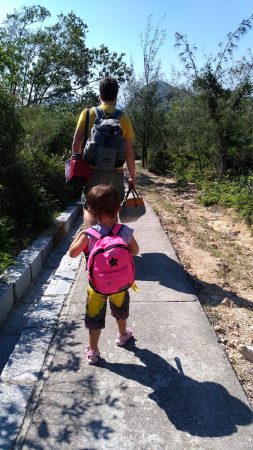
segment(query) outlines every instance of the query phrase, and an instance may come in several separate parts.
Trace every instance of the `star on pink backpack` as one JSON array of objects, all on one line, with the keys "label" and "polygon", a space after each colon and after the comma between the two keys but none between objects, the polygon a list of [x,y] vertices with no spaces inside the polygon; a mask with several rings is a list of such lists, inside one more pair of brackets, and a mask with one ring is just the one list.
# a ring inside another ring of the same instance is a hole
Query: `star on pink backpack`
[{"label": "star on pink backpack", "polygon": [[91,236],[97,240],[89,255],[87,266],[89,282],[90,286],[98,293],[106,295],[110,295],[129,289],[135,280],[135,269],[133,259],[128,246],[121,236],[118,236],[124,225],[115,224],[110,232],[106,235],[102,235],[93,228],[86,229],[84,232],[87,236]]}]

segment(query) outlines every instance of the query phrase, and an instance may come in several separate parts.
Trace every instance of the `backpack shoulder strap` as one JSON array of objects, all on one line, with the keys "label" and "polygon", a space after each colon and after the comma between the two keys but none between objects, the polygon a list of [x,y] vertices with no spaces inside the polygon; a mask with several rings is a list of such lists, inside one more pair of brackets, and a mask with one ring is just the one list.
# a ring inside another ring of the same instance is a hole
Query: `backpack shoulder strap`
[{"label": "backpack shoulder strap", "polygon": [[89,122],[90,114],[90,108],[88,108],[90,107],[86,108],[86,114],[85,123],[84,136],[83,145],[84,147],[88,139]]},{"label": "backpack shoulder strap", "polygon": [[115,236],[118,236],[120,232],[124,226],[125,225],[119,224],[115,224],[111,230],[110,233],[111,234]]},{"label": "backpack shoulder strap", "polygon": [[94,108],[95,113],[96,117],[96,118],[100,119],[104,117],[104,113],[100,107],[98,106]]},{"label": "backpack shoulder strap", "polygon": [[122,111],[118,109],[115,109],[115,110],[111,116],[113,119],[118,120],[120,117],[122,113]]},{"label": "backpack shoulder strap", "polygon": [[92,237],[98,240],[103,236],[97,231],[91,227],[89,228],[85,230],[84,229],[84,233],[88,236]]}]

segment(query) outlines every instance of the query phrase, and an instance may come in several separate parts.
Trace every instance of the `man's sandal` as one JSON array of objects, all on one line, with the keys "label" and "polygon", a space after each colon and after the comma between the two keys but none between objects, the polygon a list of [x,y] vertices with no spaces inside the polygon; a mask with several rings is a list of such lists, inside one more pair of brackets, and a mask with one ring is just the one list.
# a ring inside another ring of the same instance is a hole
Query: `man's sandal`
[{"label": "man's sandal", "polygon": [[89,365],[92,365],[96,364],[99,360],[100,354],[99,350],[91,350],[90,347],[86,347],[85,350],[85,354],[87,358],[87,361]]}]

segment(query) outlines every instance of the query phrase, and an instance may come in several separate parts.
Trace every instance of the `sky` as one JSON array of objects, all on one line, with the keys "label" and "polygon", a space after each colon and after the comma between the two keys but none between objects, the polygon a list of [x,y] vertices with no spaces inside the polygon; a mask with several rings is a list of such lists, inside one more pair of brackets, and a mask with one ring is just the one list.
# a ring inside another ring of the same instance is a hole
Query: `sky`
[{"label": "sky", "polygon": [[[253,12],[253,0],[121,0],[98,0],[94,2],[90,0],[0,0],[0,23],[4,20],[6,14],[25,5],[39,4],[47,8],[51,14],[50,22],[55,23],[58,14],[73,11],[88,25],[87,47],[98,47],[102,44],[108,45],[109,50],[126,53],[125,62],[129,63],[133,59],[136,75],[140,74],[142,70],[142,51],[140,41],[140,34],[145,31],[148,16],[152,15],[152,24],[156,26],[161,23],[160,27],[166,30],[166,38],[159,52],[162,68],[166,79],[170,79],[171,65],[178,69],[182,68],[175,45],[175,31],[186,35],[190,44],[196,44],[198,50],[196,55],[198,64],[203,63],[205,54],[216,54],[219,49],[218,44],[225,41],[228,33],[234,31],[243,19],[250,17]],[[235,53],[235,59],[239,59],[248,49],[253,47],[253,28],[240,40],[238,48]]]}]

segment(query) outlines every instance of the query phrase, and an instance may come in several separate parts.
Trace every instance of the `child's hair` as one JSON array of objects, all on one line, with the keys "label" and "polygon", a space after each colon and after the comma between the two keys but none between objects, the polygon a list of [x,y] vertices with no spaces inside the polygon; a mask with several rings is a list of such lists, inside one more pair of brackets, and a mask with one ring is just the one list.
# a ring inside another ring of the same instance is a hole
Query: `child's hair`
[{"label": "child's hair", "polygon": [[90,189],[87,196],[87,205],[89,211],[93,217],[99,220],[101,219],[102,215],[106,215],[112,219],[116,216],[120,207],[120,201],[119,196],[116,190],[112,185],[108,185],[100,184]]}]

